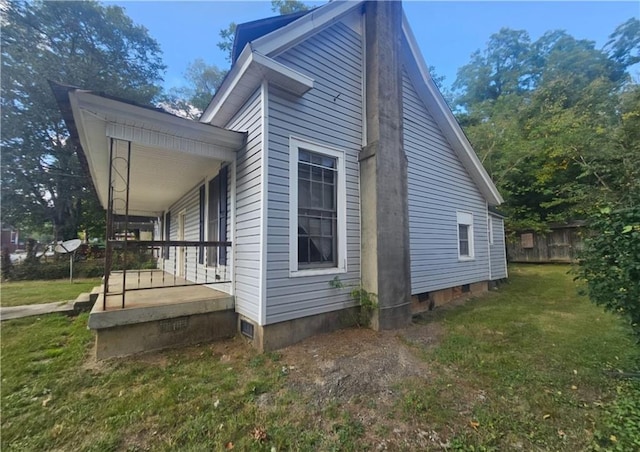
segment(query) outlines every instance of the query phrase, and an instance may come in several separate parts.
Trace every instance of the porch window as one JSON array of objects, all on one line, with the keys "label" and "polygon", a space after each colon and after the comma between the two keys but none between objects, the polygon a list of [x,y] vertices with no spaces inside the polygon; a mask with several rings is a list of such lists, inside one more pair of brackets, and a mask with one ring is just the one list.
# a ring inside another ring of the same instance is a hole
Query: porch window
[{"label": "porch window", "polygon": [[292,275],[333,272],[346,270],[344,261],[346,246],[344,176],[344,153],[339,151],[310,143],[292,139],[291,154],[291,193],[292,199],[290,211],[291,267]]},{"label": "porch window", "polygon": [[[207,229],[208,241],[227,241],[227,167],[223,167],[217,176],[210,180],[209,184]],[[226,265],[226,247],[208,247],[207,264],[209,266]]]},{"label": "porch window", "polygon": [[473,215],[469,213],[457,212],[458,242],[458,254],[460,260],[470,260],[474,258],[473,223]]}]

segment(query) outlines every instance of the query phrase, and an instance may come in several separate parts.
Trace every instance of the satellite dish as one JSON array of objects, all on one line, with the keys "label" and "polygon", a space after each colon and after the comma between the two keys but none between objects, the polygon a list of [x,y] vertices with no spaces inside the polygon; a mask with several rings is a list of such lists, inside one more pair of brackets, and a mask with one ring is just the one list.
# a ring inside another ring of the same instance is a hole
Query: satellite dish
[{"label": "satellite dish", "polygon": [[70,253],[74,251],[81,246],[81,239],[72,239],[57,244],[54,249],[54,251],[61,254]]}]

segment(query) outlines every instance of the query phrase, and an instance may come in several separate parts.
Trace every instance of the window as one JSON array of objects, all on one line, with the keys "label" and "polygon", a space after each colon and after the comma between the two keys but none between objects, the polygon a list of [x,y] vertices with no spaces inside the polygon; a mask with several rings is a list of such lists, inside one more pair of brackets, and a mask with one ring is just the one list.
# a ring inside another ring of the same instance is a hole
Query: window
[{"label": "window", "polygon": [[291,252],[290,263],[292,275],[301,274],[309,274],[334,273],[345,269],[344,261],[346,245],[344,178],[344,152],[300,140],[291,139],[290,220],[290,234]]},{"label": "window", "polygon": [[458,252],[460,260],[469,260],[474,258],[473,228],[473,215],[469,213],[457,212],[458,238]]},{"label": "window", "polygon": [[[222,167],[218,175],[209,181],[208,214],[207,222],[208,224],[208,241],[227,241],[227,181],[228,167]],[[226,247],[208,247],[207,266],[226,265]]]}]

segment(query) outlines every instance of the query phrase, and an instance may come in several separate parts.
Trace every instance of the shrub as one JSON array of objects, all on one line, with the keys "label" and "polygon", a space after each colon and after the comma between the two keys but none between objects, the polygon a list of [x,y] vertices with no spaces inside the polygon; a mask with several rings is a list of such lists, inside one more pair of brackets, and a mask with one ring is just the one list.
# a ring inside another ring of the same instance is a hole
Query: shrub
[{"label": "shrub", "polygon": [[[30,262],[25,262],[13,266],[12,270],[8,279],[15,280],[42,280],[63,279],[69,277],[69,264],[68,260],[61,260],[56,262],[47,262],[43,263],[38,261]],[[80,278],[101,277],[104,273],[104,260],[90,260],[88,261],[78,262],[74,263],[73,270],[73,274],[74,278]]]},{"label": "shrub", "polygon": [[640,341],[640,204],[629,208],[614,210],[606,207],[593,217],[590,225],[591,235],[586,239],[579,263],[577,279],[585,280],[587,293],[591,301],[609,311],[619,314],[629,321],[634,332]]}]

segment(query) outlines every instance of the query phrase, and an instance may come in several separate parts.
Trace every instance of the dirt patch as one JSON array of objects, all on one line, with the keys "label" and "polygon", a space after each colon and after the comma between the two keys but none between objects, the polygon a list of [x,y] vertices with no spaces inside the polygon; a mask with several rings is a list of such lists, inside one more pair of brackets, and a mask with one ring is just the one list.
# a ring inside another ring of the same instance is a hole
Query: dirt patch
[{"label": "dirt patch", "polygon": [[[443,445],[442,435],[435,430],[406,421],[391,413],[396,413],[407,381],[428,383],[436,379],[429,364],[422,356],[425,350],[437,346],[445,332],[440,324],[433,322],[425,324],[415,324],[400,330],[377,332],[365,328],[341,330],[330,334],[315,336],[280,351],[283,370],[287,375],[286,387],[297,394],[305,403],[306,409],[315,411],[321,417],[330,411],[330,406],[336,406],[351,413],[353,418],[363,425],[365,432],[364,444],[375,444],[376,450],[415,449],[440,449]],[[271,395],[266,394],[257,402],[264,407],[268,407]],[[332,421],[325,418],[323,421],[327,430],[332,430]]]}]

